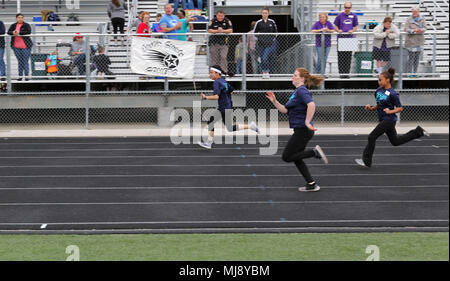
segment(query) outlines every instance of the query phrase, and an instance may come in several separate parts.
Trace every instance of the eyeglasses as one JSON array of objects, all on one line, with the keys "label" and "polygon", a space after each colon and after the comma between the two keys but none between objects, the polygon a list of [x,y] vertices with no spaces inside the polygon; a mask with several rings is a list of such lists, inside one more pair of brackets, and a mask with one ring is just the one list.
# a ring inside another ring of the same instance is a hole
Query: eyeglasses
[{"label": "eyeglasses", "polygon": [[343,7],[346,9],[351,9],[353,7]]}]

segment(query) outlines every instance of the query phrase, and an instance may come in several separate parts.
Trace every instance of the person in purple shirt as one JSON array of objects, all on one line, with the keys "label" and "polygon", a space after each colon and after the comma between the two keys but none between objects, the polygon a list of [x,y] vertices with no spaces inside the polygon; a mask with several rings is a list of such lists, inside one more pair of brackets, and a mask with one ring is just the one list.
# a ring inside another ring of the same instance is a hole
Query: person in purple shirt
[{"label": "person in purple shirt", "polygon": [[[356,32],[358,25],[358,19],[357,15],[351,12],[352,6],[352,2],[345,2],[344,7],[345,11],[337,16],[334,21],[335,29],[339,34],[338,37],[338,45],[339,43],[339,38],[353,38],[354,36],[352,33]],[[346,74],[350,73],[352,56],[352,51],[338,51],[338,66],[340,74]],[[341,76],[344,78],[348,78],[348,76]],[[346,32],[348,34],[342,34]]]},{"label": "person in purple shirt", "polygon": [[368,143],[363,153],[363,159],[355,159],[355,161],[358,165],[369,168],[372,164],[372,159],[375,148],[377,138],[384,134],[387,135],[392,145],[398,146],[423,136],[429,136],[429,133],[419,126],[405,134],[400,136],[398,136],[395,128],[398,118],[396,114],[403,111],[403,107],[400,101],[399,95],[392,87],[392,85],[395,73],[395,69],[391,68],[379,75],[379,87],[376,91],[375,95],[376,105],[372,107],[369,103],[364,107],[368,111],[377,111],[378,115],[379,123],[375,129],[370,134],[368,138]]},{"label": "person in purple shirt", "polygon": [[[324,74],[326,70],[326,64],[327,60],[331,47],[331,35],[316,35],[316,44],[317,56],[316,73],[320,74],[320,73]],[[319,20],[312,27],[312,32],[321,34],[332,33],[334,32],[334,27],[332,23],[328,21],[328,15],[325,13],[319,13]],[[324,40],[324,45],[322,49],[322,39]],[[322,71],[322,64],[324,65],[323,72]],[[321,53],[323,49],[323,54]],[[323,56],[323,61],[321,60]]]}]

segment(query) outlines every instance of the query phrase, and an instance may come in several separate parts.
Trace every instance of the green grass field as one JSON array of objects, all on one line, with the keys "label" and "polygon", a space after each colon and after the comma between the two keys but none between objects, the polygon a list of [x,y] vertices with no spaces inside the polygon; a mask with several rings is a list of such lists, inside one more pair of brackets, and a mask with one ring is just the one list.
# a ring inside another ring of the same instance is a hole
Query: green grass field
[{"label": "green grass field", "polygon": [[0,260],[5,261],[65,261],[70,254],[66,254],[66,248],[70,245],[76,245],[79,249],[81,261],[101,260],[130,261],[142,260],[147,261],[300,261],[308,260],[335,261],[364,261],[370,256],[366,252],[366,248],[370,245],[376,245],[379,249],[380,260],[384,261],[441,260],[449,261],[449,237],[448,233],[390,233],[336,234],[185,234],[147,235],[0,235]]}]

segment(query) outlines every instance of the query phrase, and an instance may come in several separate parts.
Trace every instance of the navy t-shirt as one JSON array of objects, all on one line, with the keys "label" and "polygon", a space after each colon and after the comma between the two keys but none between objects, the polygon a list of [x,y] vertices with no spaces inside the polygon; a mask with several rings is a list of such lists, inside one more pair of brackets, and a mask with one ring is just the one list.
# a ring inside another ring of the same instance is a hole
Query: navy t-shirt
[{"label": "navy t-shirt", "polygon": [[223,112],[227,109],[232,109],[233,106],[232,101],[231,94],[234,90],[234,89],[225,79],[221,78],[220,78],[216,80],[215,79],[213,86],[214,93],[215,95],[219,95],[218,104],[218,110],[222,112]]},{"label": "navy t-shirt", "polygon": [[[290,128],[301,128],[306,127],[305,123],[307,110],[307,104],[313,101],[311,94],[305,86],[301,86],[295,90],[290,97],[288,102],[285,105],[286,109],[288,109],[288,112]],[[310,123],[313,125],[313,122]]]},{"label": "navy t-shirt", "polygon": [[379,87],[375,93],[375,97],[378,107],[377,109],[378,113],[379,121],[396,122],[398,119],[396,114],[391,114],[389,115],[384,112],[384,109],[388,108],[391,110],[395,109],[395,107],[403,107],[400,101],[399,94],[392,88],[386,89]]}]

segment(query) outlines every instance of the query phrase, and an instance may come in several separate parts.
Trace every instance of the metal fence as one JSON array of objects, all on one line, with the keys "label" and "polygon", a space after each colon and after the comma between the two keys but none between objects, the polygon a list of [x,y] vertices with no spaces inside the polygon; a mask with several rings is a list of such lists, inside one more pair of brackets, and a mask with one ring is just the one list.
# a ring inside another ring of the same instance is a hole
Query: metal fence
[{"label": "metal fence", "polygon": [[[208,79],[208,65],[219,64],[226,71],[234,73],[245,82],[250,79],[283,78],[287,80],[298,67],[306,67],[313,73],[324,74],[327,78],[344,79],[352,77],[375,78],[377,68],[385,70],[391,66],[395,68],[401,81],[404,77],[427,77],[448,78],[448,45],[426,45],[414,50],[405,48],[404,42],[408,34],[402,32],[397,36],[395,46],[381,53],[373,51],[373,32],[357,32],[351,35],[345,34],[286,33],[268,34],[238,33],[227,35],[214,35],[206,33],[187,33],[187,37],[197,43],[197,53],[195,67],[195,79]],[[156,79],[161,77],[148,77],[132,72],[129,66],[130,58],[130,44],[132,35],[119,36],[119,40],[114,40],[115,36],[92,33],[81,34],[82,40],[77,44],[74,34],[46,33],[30,35],[34,46],[31,50],[11,47],[11,42],[15,37],[5,36],[5,72],[2,76],[3,80],[16,83],[25,82],[30,79],[37,80],[73,79],[84,80],[88,83],[95,79],[112,79],[125,80]],[[431,34],[435,42],[444,40],[448,43],[448,33],[436,33]],[[48,65],[44,64],[47,59],[50,61]],[[153,34],[154,37],[165,36]]]},{"label": "metal fence", "polygon": [[[13,93],[9,95],[0,95],[0,130],[5,130],[47,127],[55,129],[80,128],[119,128],[123,126],[127,128],[149,128],[153,126],[171,126],[179,120],[170,121],[169,116],[173,110],[183,110],[192,122],[195,110],[199,110],[203,113],[209,109],[217,107],[217,101],[200,101],[200,93],[191,91],[123,91],[98,92],[92,91],[85,95],[79,92],[63,92]],[[364,104],[375,104],[374,89],[349,90],[343,89],[340,90],[311,90],[317,107],[314,121],[321,126],[331,126],[335,127],[370,126],[377,122],[377,113],[364,111]],[[412,122],[422,124],[429,122],[440,125],[448,126],[449,108],[449,94],[448,89],[426,89],[416,90],[398,90],[405,110],[400,114],[400,122]],[[237,120],[259,121],[264,120],[270,120],[270,109],[274,109],[273,105],[264,97],[267,90],[254,90],[252,91],[237,91],[233,93],[233,101]],[[286,103],[293,90],[281,90],[274,92],[281,103]],[[280,126],[287,126],[288,116],[283,114],[277,115]],[[212,91],[205,91],[206,94],[212,94]]]}]

